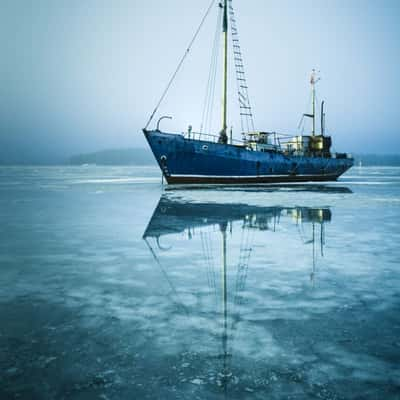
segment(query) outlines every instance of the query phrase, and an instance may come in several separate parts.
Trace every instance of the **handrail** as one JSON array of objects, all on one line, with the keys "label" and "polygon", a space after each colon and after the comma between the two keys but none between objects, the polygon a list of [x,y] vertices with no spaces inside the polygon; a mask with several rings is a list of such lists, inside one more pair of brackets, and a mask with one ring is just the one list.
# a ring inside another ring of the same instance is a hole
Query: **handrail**
[{"label": "handrail", "polygon": [[[186,138],[196,140],[201,140],[202,137],[211,138],[213,139],[212,142],[218,142],[219,138],[219,136],[202,132],[196,132],[192,131],[190,132],[182,132],[182,135]],[[237,144],[243,146],[245,146],[248,142],[249,141],[243,140],[232,139],[232,143],[230,144]],[[267,146],[272,150],[278,151],[282,148],[281,147],[280,145],[270,144],[264,144]],[[291,136],[282,134],[278,134],[276,135],[284,136],[288,138],[292,138],[296,136]],[[281,142],[284,144],[287,142]]]},{"label": "handrail", "polygon": [[157,129],[156,127],[157,131],[161,130],[159,128],[160,122],[164,119],[172,119],[172,117],[170,116],[164,116],[160,117],[157,123]]},{"label": "handrail", "polygon": [[[188,138],[189,139],[197,140],[201,140],[202,136],[207,137],[205,138],[210,138],[214,139],[210,141],[214,142],[218,142],[219,138],[219,136],[206,133],[202,132],[197,132],[191,131],[190,133],[188,132],[182,132],[183,136]],[[232,144],[235,143],[239,144],[244,145],[244,142],[240,140],[232,139]],[[197,135],[197,139],[196,137]]]},{"label": "handrail", "polygon": [[[279,151],[283,151],[282,147],[290,143],[292,139],[297,137],[297,135],[291,135],[274,132],[265,132],[269,135],[276,135],[277,143],[262,143],[271,150]],[[219,139],[219,136],[203,132],[192,131],[191,130],[184,132],[179,133],[185,138],[193,140],[207,140],[211,142],[218,143]],[[249,140],[243,140],[231,139],[230,144],[235,145],[246,146],[253,141]],[[160,120],[164,118],[169,118],[168,116],[160,118]]]}]

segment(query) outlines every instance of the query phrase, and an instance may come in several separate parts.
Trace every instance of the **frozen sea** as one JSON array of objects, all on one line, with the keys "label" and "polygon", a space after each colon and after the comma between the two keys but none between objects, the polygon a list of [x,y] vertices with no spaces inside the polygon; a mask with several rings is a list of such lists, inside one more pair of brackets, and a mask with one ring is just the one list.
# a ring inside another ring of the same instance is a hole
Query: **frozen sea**
[{"label": "frozen sea", "polygon": [[0,399],[400,399],[400,168],[354,167],[336,183],[323,185],[296,185],[266,187],[165,189],[161,186],[159,169],[151,167],[1,167],[0,175]]}]

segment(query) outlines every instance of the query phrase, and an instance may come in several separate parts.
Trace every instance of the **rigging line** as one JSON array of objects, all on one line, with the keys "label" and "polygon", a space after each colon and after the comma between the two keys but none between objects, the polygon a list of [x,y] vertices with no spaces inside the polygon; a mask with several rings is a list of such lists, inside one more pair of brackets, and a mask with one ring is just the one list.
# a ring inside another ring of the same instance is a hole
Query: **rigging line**
[{"label": "rigging line", "polygon": [[[242,245],[241,243],[240,249],[238,261],[237,266],[236,277],[235,284],[234,301],[236,298],[236,293],[238,292],[240,284],[239,285],[241,267],[242,263]],[[235,300],[234,303],[235,305]]]},{"label": "rigging line", "polygon": [[220,52],[220,42],[221,36],[219,30],[222,24],[222,20],[223,16],[222,8],[220,7],[219,18],[217,22],[216,35],[215,40],[216,38],[214,53],[214,62],[212,75],[212,79],[210,87],[210,93],[208,104],[207,114],[208,122],[205,122],[208,124],[207,128],[207,132],[211,133],[212,127],[212,121],[214,108],[215,98],[215,93],[217,76],[218,68],[218,63]]},{"label": "rigging line", "polygon": [[209,270],[208,259],[208,255],[206,253],[204,243],[203,232],[200,232],[201,240],[202,247],[204,255],[204,259],[206,263],[207,273],[207,279],[209,287],[211,287]]},{"label": "rigging line", "polygon": [[[221,22],[220,18],[219,18],[217,22],[217,26],[215,34],[213,50],[211,63],[210,70],[210,79],[207,96],[205,103],[205,122],[204,120],[205,128],[205,132],[210,133],[212,121],[212,116],[211,110],[212,112],[213,99],[215,87],[215,83],[218,65],[218,60],[219,38],[220,36],[218,30],[218,26]],[[220,13],[219,17],[223,17],[221,13]]]},{"label": "rigging line", "polygon": [[201,231],[200,233],[202,245],[203,252],[204,254],[204,258],[206,266],[207,272],[207,279],[209,287],[212,288],[212,286],[210,276],[210,258],[206,241],[206,238],[203,232]]},{"label": "rigging line", "polygon": [[[299,122],[298,126],[298,130],[300,130],[302,134],[303,134],[306,128],[306,124],[308,127],[308,122],[307,124],[305,118],[305,114],[304,111]],[[309,98],[305,107],[304,108],[308,114],[309,107],[311,103],[311,99],[312,95],[310,92]]]},{"label": "rigging line", "polygon": [[210,227],[207,229],[206,227],[205,237],[206,245],[208,250],[209,258],[210,271],[212,283],[212,287],[214,291],[214,296],[216,304],[218,303],[218,298],[216,282],[215,273],[214,261],[213,256],[213,252],[211,236]]},{"label": "rigging line", "polygon": [[[215,60],[214,68],[211,87],[210,96],[208,107],[208,132],[211,133],[212,131],[212,126],[213,120],[212,122],[213,117],[213,113],[215,98],[215,91],[217,75],[218,67],[218,52],[217,52]],[[218,40],[218,44],[219,46],[219,42]]]},{"label": "rigging line", "polygon": [[[215,74],[218,56],[219,41],[220,33],[219,31],[220,29],[222,13],[222,8],[218,8],[220,9],[219,13],[217,17],[217,24],[214,39],[213,49],[212,49],[210,66],[208,80],[205,95],[201,123],[200,132],[203,132],[203,128],[207,125],[209,110],[210,106],[209,105],[212,90],[212,86],[216,82],[212,80]],[[205,129],[205,133],[207,133],[207,129]]]},{"label": "rigging line", "polygon": [[154,259],[159,267],[161,271],[163,276],[168,283],[177,300],[171,299],[174,303],[181,307],[185,313],[189,316],[189,312],[187,308],[181,300],[177,291],[175,287],[161,263],[154,250],[147,239],[148,238],[144,238],[144,240],[150,251]]},{"label": "rigging line", "polygon": [[216,280],[215,267],[214,263],[213,252],[212,242],[210,234],[210,232],[208,232],[208,236],[207,236],[209,244],[208,244],[210,252],[210,261],[212,276],[212,282],[213,284],[215,301],[218,302],[218,298]]},{"label": "rigging line", "polygon": [[213,75],[212,80],[210,91],[210,97],[208,105],[208,132],[211,133],[212,129],[212,121],[213,113],[215,98],[215,91],[217,75],[218,67],[218,50],[220,41],[218,40],[216,48],[216,54],[215,58]]},{"label": "rigging line", "polygon": [[209,95],[210,89],[211,80],[213,68],[214,59],[215,45],[216,38],[214,35],[214,40],[211,55],[211,60],[209,70],[208,80],[207,82],[206,89],[204,97],[203,107],[200,131],[202,134],[206,115],[206,114]]},{"label": "rigging line", "polygon": [[[298,126],[298,130],[301,130],[303,134],[305,127],[304,113],[303,113],[299,123]],[[304,108],[305,111],[306,109],[308,114],[309,107],[312,102],[312,92],[310,92],[308,98],[308,100],[305,107]]]},{"label": "rigging line", "polygon": [[201,237],[203,250],[205,257],[207,269],[207,279],[209,286],[209,288],[214,290],[214,294],[216,290],[215,283],[215,278],[213,269],[212,258],[212,252],[210,249],[210,247],[207,242],[209,240],[209,236],[205,233],[201,232]]},{"label": "rigging line", "polygon": [[147,129],[159,107],[164,99],[181,67],[198,35],[216,0],[212,0],[205,14],[202,19],[200,24],[196,31],[185,52],[180,61],[167,86],[157,104],[146,125],[144,129]]}]

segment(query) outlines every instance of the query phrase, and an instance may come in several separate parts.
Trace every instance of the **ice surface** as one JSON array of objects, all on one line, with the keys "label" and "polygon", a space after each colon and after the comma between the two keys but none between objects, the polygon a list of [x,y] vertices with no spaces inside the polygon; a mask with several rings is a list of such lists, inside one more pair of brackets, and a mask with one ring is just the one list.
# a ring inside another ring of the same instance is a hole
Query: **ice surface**
[{"label": "ice surface", "polygon": [[162,190],[158,169],[135,167],[5,167],[0,169],[0,398],[89,399],[95,398],[112,399],[284,399],[398,399],[400,391],[400,206],[400,168],[354,168],[338,182],[325,185],[290,185],[269,187]]}]

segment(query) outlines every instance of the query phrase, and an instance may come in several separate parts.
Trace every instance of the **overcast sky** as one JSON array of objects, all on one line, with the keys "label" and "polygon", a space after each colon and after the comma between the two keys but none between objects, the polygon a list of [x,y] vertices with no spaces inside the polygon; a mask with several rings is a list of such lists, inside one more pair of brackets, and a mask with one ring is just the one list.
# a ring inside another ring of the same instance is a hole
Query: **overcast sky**
[{"label": "overcast sky", "polygon": [[[108,148],[146,147],[141,131],[207,8],[211,0],[138,1],[134,0],[2,0],[0,15],[0,151],[25,154],[62,155]],[[321,71],[321,80],[318,84],[318,100],[326,100],[327,128],[333,138],[334,148],[339,151],[400,153],[399,111],[400,103],[400,1],[357,1],[234,0],[256,129],[295,133],[302,113],[309,112],[309,75],[312,67]],[[182,132],[190,124],[199,129],[218,8],[216,4],[158,115],[171,114],[175,119],[163,123],[163,129]],[[235,91],[232,83],[228,116],[235,133],[239,132]],[[215,130],[219,127],[220,109],[215,110]]]}]

